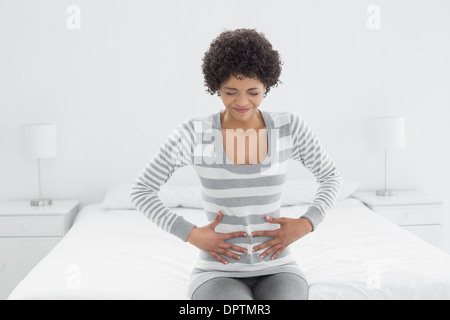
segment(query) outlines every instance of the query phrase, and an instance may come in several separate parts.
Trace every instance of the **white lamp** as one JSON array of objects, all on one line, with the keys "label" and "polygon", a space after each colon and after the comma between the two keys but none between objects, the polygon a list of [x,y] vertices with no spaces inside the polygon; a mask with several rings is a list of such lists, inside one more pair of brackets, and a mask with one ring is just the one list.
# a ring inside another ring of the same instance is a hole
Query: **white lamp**
[{"label": "white lamp", "polygon": [[29,124],[21,126],[21,135],[22,155],[25,157],[33,158],[37,159],[38,171],[39,198],[31,200],[31,206],[38,206],[51,205],[53,200],[47,199],[42,199],[41,194],[40,163],[40,159],[47,158],[52,158],[57,156],[57,128],[55,124]]},{"label": "white lamp", "polygon": [[388,150],[399,149],[405,148],[405,121],[403,116],[395,116],[391,117],[376,117],[371,119],[370,124],[370,132],[372,143],[374,148],[385,150],[385,185],[384,189],[375,190],[378,196],[394,196],[397,194],[396,190],[388,188]]}]

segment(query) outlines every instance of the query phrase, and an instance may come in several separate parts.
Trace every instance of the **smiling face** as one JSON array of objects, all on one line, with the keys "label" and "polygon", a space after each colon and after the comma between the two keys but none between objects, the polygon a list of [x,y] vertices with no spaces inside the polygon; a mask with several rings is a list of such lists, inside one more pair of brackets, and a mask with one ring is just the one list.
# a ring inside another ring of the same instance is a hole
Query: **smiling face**
[{"label": "smiling face", "polygon": [[223,115],[226,122],[233,125],[240,124],[241,127],[248,127],[250,123],[260,118],[259,113],[257,110],[261,103],[267,87],[260,81],[258,79],[245,77],[241,75],[231,76],[228,80],[224,82],[219,91],[222,100],[226,108]]}]

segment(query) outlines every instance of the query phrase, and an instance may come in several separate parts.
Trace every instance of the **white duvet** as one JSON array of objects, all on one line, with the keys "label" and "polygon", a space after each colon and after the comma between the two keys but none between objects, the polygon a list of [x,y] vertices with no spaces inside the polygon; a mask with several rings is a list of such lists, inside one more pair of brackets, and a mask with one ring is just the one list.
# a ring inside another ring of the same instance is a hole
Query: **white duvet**
[{"label": "white duvet", "polygon": [[[190,273],[198,253],[196,248],[160,230],[135,210],[103,210],[99,204],[85,206],[80,212],[72,228],[65,237],[28,275],[11,294],[9,299],[187,299],[187,287]],[[450,256],[375,214],[356,199],[346,199],[339,202],[316,231],[293,244],[291,248],[310,285],[309,299],[450,299]],[[172,208],[188,220],[199,225],[207,224],[202,209]],[[281,208],[281,216],[298,217],[306,210],[306,206],[296,205]]]}]

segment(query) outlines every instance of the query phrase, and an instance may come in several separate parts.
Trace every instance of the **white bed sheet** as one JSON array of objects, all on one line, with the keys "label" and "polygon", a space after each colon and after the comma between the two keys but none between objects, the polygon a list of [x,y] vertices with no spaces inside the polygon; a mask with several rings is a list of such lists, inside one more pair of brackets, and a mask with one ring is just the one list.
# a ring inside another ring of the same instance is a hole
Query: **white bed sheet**
[{"label": "white bed sheet", "polygon": [[[187,287],[190,273],[198,254],[196,248],[162,231],[135,210],[104,210],[97,204],[85,206],[80,212],[72,228],[61,242],[35,267],[10,295],[9,299],[187,299]],[[450,256],[442,251],[375,214],[356,199],[341,200],[317,230],[290,246],[310,285],[309,299],[450,299]],[[172,208],[189,220],[200,225],[206,224],[205,215],[201,209]],[[306,210],[306,204],[281,208],[281,216],[296,217]]]}]

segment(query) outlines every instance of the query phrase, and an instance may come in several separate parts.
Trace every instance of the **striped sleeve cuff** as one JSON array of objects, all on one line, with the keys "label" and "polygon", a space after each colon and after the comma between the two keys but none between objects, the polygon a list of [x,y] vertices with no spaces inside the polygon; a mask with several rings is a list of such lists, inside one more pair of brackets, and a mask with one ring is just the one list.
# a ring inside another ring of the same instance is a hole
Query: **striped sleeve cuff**
[{"label": "striped sleeve cuff", "polygon": [[169,232],[173,235],[177,236],[179,238],[185,242],[186,242],[189,234],[194,227],[196,227],[195,225],[191,223],[186,220],[181,216],[179,216],[173,223]]},{"label": "striped sleeve cuff", "polygon": [[313,229],[312,231],[316,230],[316,229],[322,221],[323,221],[324,217],[323,213],[317,207],[313,206],[312,206],[308,208],[305,214],[300,217],[308,219],[311,223],[313,227]]}]

